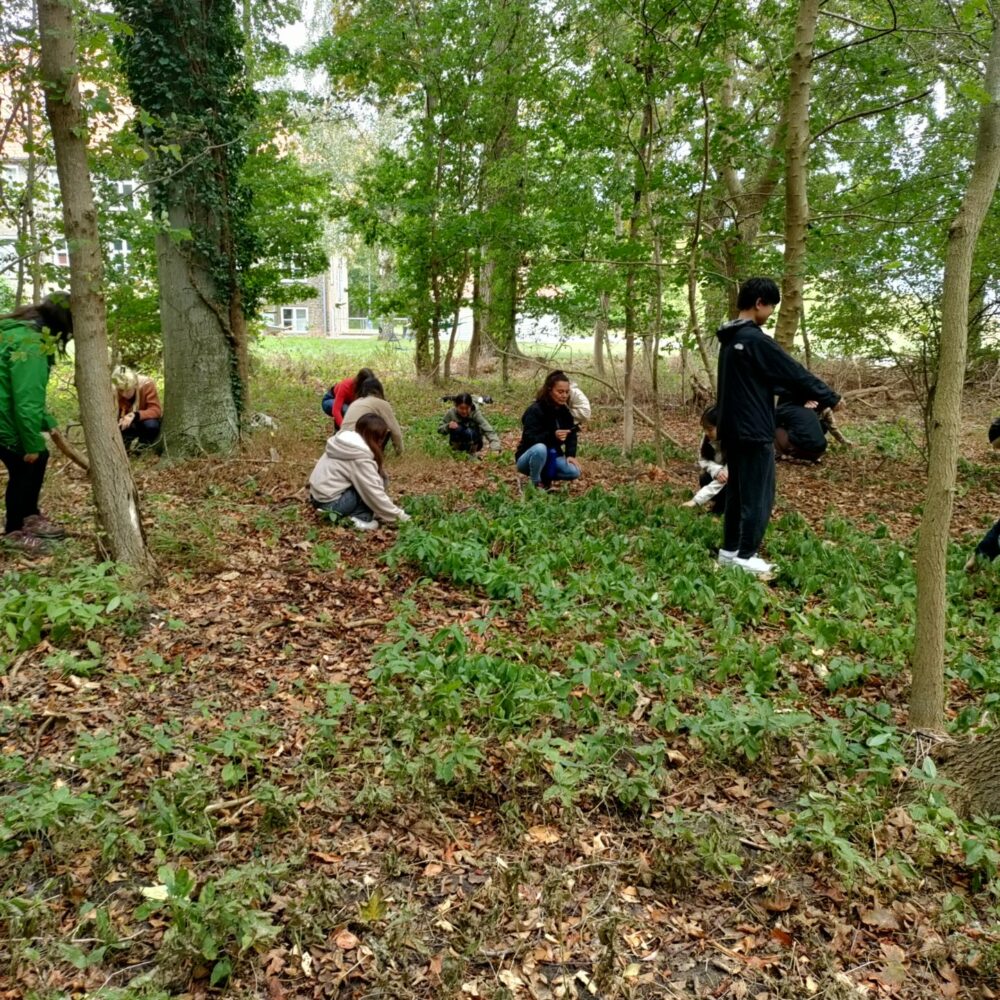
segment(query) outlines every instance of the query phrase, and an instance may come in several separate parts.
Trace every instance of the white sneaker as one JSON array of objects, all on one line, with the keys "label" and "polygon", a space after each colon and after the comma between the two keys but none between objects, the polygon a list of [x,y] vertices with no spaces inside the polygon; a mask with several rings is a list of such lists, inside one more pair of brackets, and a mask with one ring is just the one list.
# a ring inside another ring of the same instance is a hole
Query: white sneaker
[{"label": "white sneaker", "polygon": [[378,529],[378,522],[373,519],[367,520],[357,516],[351,516],[349,519],[356,528],[367,531]]},{"label": "white sneaker", "polygon": [[736,550],[725,550],[720,548],[718,552],[717,563],[722,566],[732,565],[737,557],[738,553]]},{"label": "white sneaker", "polygon": [[773,574],[774,566],[755,555],[747,558],[741,558],[737,556],[732,560],[732,565],[763,579],[770,579]]}]

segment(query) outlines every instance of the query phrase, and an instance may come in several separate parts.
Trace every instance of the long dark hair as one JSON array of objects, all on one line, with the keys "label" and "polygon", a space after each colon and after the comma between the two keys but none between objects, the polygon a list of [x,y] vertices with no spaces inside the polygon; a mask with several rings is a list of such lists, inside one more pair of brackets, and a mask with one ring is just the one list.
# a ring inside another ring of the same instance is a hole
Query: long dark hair
[{"label": "long dark hair", "polygon": [[380,473],[383,471],[384,455],[384,442],[389,433],[388,425],[381,417],[373,413],[366,413],[358,420],[355,429],[373,453]]},{"label": "long dark hair", "polygon": [[467,392],[463,392],[456,394],[453,398],[453,403],[456,408],[460,405],[465,405],[470,406],[471,410],[475,410],[475,405],[471,394]]},{"label": "long dark hair", "polygon": [[33,322],[41,330],[46,330],[56,340],[59,352],[65,353],[67,344],[73,334],[73,322],[70,307],[70,294],[65,291],[57,291],[49,294],[40,303],[23,305],[0,319],[15,319]]},{"label": "long dark hair", "polygon": [[363,398],[372,396],[380,399],[384,399],[384,390],[382,384],[378,378],[372,375],[365,380],[361,385],[358,392],[358,398]]},{"label": "long dark hair", "polygon": [[375,378],[374,373],[366,367],[359,370],[354,380],[354,386],[355,394],[358,395],[365,381],[371,378]]},{"label": "long dark hair", "polygon": [[570,382],[569,377],[561,370],[554,370],[548,374],[543,384],[536,394],[536,400],[546,402],[551,402],[551,391],[555,384],[559,382]]}]

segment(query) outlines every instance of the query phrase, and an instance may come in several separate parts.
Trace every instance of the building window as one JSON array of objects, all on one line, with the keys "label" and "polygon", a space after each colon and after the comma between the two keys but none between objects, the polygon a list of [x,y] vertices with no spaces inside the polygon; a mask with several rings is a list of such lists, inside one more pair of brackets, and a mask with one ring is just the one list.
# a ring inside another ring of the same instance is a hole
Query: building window
[{"label": "building window", "polygon": [[116,181],[115,186],[120,204],[131,207],[133,204],[133,197],[136,185],[134,181]]},{"label": "building window", "polygon": [[110,241],[108,248],[108,256],[115,261],[123,268],[126,264],[129,253],[129,245],[127,241],[120,239],[115,239]]},{"label": "building window", "polygon": [[277,326],[277,319],[275,311],[271,310],[267,310],[261,312],[261,319],[265,326],[269,328],[273,328]]},{"label": "building window", "polygon": [[54,253],[54,263],[60,267],[69,267],[70,262],[68,244],[65,240],[62,244],[56,246]]},{"label": "building window", "polygon": [[282,281],[296,281],[301,280],[307,277],[304,265],[301,257],[295,256],[292,256],[282,259]]},{"label": "building window", "polygon": [[281,311],[282,319],[282,328],[288,330],[298,333],[303,333],[307,331],[308,327],[308,308],[304,307],[283,307]]},{"label": "building window", "polygon": [[15,270],[18,262],[18,255],[15,241],[10,239],[0,239],[0,274],[4,274]]}]

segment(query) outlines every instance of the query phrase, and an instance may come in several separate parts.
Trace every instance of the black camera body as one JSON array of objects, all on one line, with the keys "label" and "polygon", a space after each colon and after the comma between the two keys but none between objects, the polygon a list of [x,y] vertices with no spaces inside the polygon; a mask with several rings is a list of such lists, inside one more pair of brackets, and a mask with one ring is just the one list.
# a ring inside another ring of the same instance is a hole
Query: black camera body
[{"label": "black camera body", "polygon": [[[472,400],[476,405],[489,404],[493,402],[492,396],[472,395]],[[445,395],[441,397],[442,402],[449,402],[454,403],[456,399],[457,394],[455,395]]]}]

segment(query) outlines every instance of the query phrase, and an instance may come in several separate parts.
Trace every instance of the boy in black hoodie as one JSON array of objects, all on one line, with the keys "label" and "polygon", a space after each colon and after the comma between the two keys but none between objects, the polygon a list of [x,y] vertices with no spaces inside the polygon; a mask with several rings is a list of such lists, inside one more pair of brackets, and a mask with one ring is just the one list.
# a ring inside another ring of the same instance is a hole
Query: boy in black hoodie
[{"label": "boy in black hoodie", "polygon": [[719,438],[728,460],[728,484],[723,541],[718,557],[719,565],[732,565],[767,579],[774,569],[756,553],[766,530],[774,500],[775,480],[774,440],[775,430],[774,394],[778,387],[818,402],[821,408],[839,409],[842,405],[841,397],[789,355],[762,330],[780,300],[780,291],[773,279],[759,277],[748,279],[740,288],[737,301],[739,317],[726,323],[716,332],[721,345],[718,366]]}]

